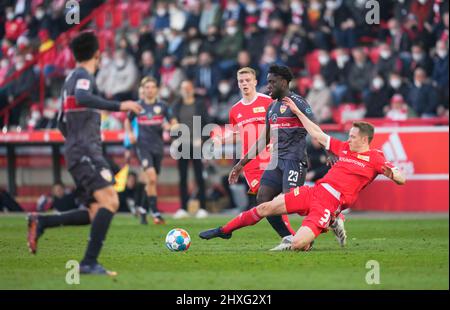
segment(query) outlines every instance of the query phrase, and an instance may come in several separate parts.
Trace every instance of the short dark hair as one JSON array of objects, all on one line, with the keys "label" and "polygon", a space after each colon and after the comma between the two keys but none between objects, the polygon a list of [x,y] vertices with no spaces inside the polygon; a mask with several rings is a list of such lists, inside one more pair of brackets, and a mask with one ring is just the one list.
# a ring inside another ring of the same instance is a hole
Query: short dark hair
[{"label": "short dark hair", "polygon": [[289,83],[290,81],[294,79],[294,76],[291,70],[287,66],[272,64],[274,65],[271,65],[268,72],[269,74],[273,74],[281,77]]},{"label": "short dark hair", "polygon": [[72,51],[76,61],[79,62],[86,61],[92,59],[99,48],[99,43],[97,37],[93,31],[83,31],[74,38],[71,42],[70,47]]},{"label": "short dark hair", "polygon": [[361,135],[369,137],[368,138],[368,143],[370,144],[373,139],[374,135],[374,126],[371,124],[367,122],[362,121],[358,121],[353,123],[353,127],[358,128]]}]

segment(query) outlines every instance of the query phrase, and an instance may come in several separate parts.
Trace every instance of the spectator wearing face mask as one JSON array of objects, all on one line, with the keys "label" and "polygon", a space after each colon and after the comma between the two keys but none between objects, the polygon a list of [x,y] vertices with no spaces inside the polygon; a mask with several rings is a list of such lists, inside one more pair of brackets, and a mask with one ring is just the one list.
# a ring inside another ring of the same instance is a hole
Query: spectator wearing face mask
[{"label": "spectator wearing face mask", "polygon": [[328,86],[330,86],[338,81],[338,68],[335,60],[331,59],[330,55],[329,54],[326,50],[320,50],[318,54],[318,60],[320,64],[320,73],[324,78],[327,85]]},{"label": "spectator wearing face mask", "polygon": [[5,38],[11,41],[12,42],[16,42],[16,41],[20,35],[21,36],[27,29],[27,25],[23,18],[24,17],[16,17],[13,7],[7,7],[5,11],[6,11],[5,34]]},{"label": "spectator wearing face mask", "polygon": [[348,77],[350,72],[351,66],[350,57],[345,49],[340,49],[336,50],[337,79],[336,83],[332,84],[331,87],[333,98],[334,104],[337,105],[345,101],[350,101],[351,96],[350,94],[350,90],[348,82]]},{"label": "spectator wearing face mask", "polygon": [[402,95],[403,98],[407,98],[409,91],[410,85],[408,81],[402,78],[400,74],[396,72],[392,72],[389,76],[389,80],[388,78],[389,84],[388,86],[389,90],[389,96],[391,99],[394,94],[398,94]]},{"label": "spectator wearing face mask", "polygon": [[437,89],[439,97],[439,105],[441,106],[439,115],[443,113],[442,109],[448,110],[449,100],[449,62],[448,47],[446,41],[438,41],[436,45],[436,53],[434,61],[434,65],[432,77],[433,84]]},{"label": "spectator wearing face mask", "polygon": [[31,18],[30,22],[28,24],[28,34],[29,38],[33,39],[37,37],[40,29],[47,28],[49,27],[50,20],[48,15],[45,9],[42,5],[38,5],[40,6],[37,6],[33,15]]},{"label": "spectator wearing face mask", "polygon": [[325,22],[323,18],[325,11],[325,7],[323,2],[319,0],[311,0],[306,10],[304,21],[304,26],[309,38],[315,47],[319,49],[329,50],[331,47],[331,35],[327,31],[323,31],[326,26]]},{"label": "spectator wearing face mask", "polygon": [[213,102],[211,107],[210,112],[213,118],[212,122],[220,125],[224,125],[228,123],[229,119],[229,112],[234,103],[238,101],[240,97],[239,96],[236,90],[233,89],[229,80],[223,79],[219,81],[218,88],[218,94],[216,98]]},{"label": "spectator wearing face mask", "polygon": [[201,12],[199,24],[199,30],[202,35],[206,35],[208,34],[208,30],[211,25],[218,26],[220,21],[220,8],[219,4],[211,0],[205,0],[203,4],[202,12]]},{"label": "spectator wearing face mask", "polygon": [[159,68],[155,62],[155,60],[153,54],[151,50],[146,50],[142,53],[141,57],[140,68],[140,75],[142,78],[147,76],[154,77],[157,81],[159,84],[160,77]]},{"label": "spectator wearing face mask", "polygon": [[220,41],[217,47],[216,53],[217,57],[221,60],[219,64],[220,69],[225,76],[231,75],[230,69],[231,70],[235,64],[237,55],[238,55],[239,51],[243,49],[244,39],[242,32],[237,24],[236,20],[232,19],[226,22],[225,31],[224,35]]},{"label": "spectator wearing face mask", "polygon": [[412,81],[413,79],[413,74],[418,67],[423,68],[428,76],[432,75],[433,66],[433,62],[427,54],[421,44],[414,44],[411,49],[411,58],[408,64],[408,61],[404,61],[402,65],[403,69],[402,70],[402,75]]},{"label": "spectator wearing face mask", "polygon": [[351,90],[354,97],[358,99],[362,95],[363,99],[367,90],[370,86],[373,78],[373,66],[371,62],[367,58],[366,54],[362,48],[358,47],[358,48],[353,49],[353,59],[354,61],[351,65],[349,70],[348,81]]},{"label": "spectator wearing face mask", "polygon": [[170,27],[170,16],[168,12],[167,5],[168,4],[164,1],[158,1],[156,5],[156,8],[154,16],[153,28],[155,31],[159,31]]},{"label": "spectator wearing face mask", "polygon": [[371,85],[370,90],[364,99],[364,104],[366,109],[365,118],[380,118],[384,117],[385,113],[385,109],[389,104],[389,93],[382,76],[378,74],[372,81]]},{"label": "spectator wearing face mask", "polygon": [[[107,98],[121,101],[130,99],[133,97],[133,93],[138,77],[138,70],[132,57],[126,54],[124,50],[117,50],[114,55],[112,62],[106,66],[106,69],[102,67],[97,77],[98,87],[100,91],[104,93]],[[107,74],[100,73],[102,70],[107,70]],[[104,79],[99,79],[101,75]]]},{"label": "spectator wearing face mask", "polygon": [[402,29],[401,25],[397,19],[392,18],[388,22],[388,29],[389,33],[388,37],[390,40],[390,44],[391,50],[397,53],[404,53],[409,51],[411,47],[411,42],[406,32]]},{"label": "spectator wearing face mask", "polygon": [[387,80],[390,73],[395,71],[399,71],[401,67],[401,64],[399,60],[393,52],[390,47],[387,43],[382,43],[379,48],[379,57],[378,61],[375,66],[375,72],[377,72],[383,76],[383,79]]},{"label": "spectator wearing face mask", "polygon": [[178,93],[180,86],[182,82],[185,78],[185,74],[183,70],[176,65],[174,58],[170,56],[167,56],[163,58],[162,67],[160,68],[161,80],[160,84],[161,90],[160,95],[164,97],[166,95],[164,92],[168,91],[167,97],[170,98],[174,93]]},{"label": "spectator wearing face mask", "polygon": [[427,118],[436,116],[438,103],[437,95],[436,91],[433,86],[429,83],[427,79],[427,75],[425,70],[419,67],[415,70],[414,75],[414,81],[410,89],[407,99],[409,105],[419,117]]},{"label": "spectator wearing face mask", "polygon": [[327,25],[331,30],[336,43],[338,47],[349,48],[354,48],[357,43],[357,39],[355,27],[355,20],[351,12],[343,0],[326,0],[326,10],[324,16]]},{"label": "spectator wearing face mask", "polygon": [[312,87],[307,96],[306,101],[310,104],[314,114],[318,123],[326,123],[331,122],[332,118],[332,107],[333,101],[331,91],[327,86],[323,76],[321,75],[316,75],[314,78]]}]

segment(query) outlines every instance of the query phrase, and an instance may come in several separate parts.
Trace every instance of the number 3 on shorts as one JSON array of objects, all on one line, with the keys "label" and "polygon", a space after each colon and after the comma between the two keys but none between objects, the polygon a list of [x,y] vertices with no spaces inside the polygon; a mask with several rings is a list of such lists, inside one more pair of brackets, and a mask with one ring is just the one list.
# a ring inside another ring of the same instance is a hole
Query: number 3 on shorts
[{"label": "number 3 on shorts", "polygon": [[325,209],[324,212],[324,216],[320,219],[319,223],[322,227],[326,227],[325,226],[328,222],[330,218],[330,211],[327,209]]},{"label": "number 3 on shorts", "polygon": [[297,182],[298,180],[299,172],[294,170],[290,170],[289,173],[288,182]]}]

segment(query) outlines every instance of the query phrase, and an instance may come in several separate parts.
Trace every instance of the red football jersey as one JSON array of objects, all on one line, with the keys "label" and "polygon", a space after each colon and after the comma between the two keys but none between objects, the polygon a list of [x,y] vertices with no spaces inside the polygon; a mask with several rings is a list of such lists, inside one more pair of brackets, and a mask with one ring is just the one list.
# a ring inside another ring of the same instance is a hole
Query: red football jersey
[{"label": "red football jersey", "polygon": [[381,150],[372,149],[363,153],[359,153],[350,151],[349,142],[343,142],[330,136],[329,144],[327,149],[339,157],[338,161],[318,183],[329,183],[333,188],[341,193],[341,204],[347,207],[355,202],[358,196],[359,192],[375,179],[378,174],[383,174],[382,167],[387,166],[392,168],[395,166],[386,160]]},{"label": "red football jersey", "polygon": [[[229,120],[235,131],[239,131],[242,149],[242,156],[246,154],[249,150],[257,141],[261,134],[264,134],[265,122],[266,114],[269,106],[273,101],[269,96],[259,93],[258,92],[256,97],[251,103],[244,103],[242,99],[231,108]],[[270,160],[270,154],[266,149],[244,167],[245,170],[258,169],[264,169]]]}]

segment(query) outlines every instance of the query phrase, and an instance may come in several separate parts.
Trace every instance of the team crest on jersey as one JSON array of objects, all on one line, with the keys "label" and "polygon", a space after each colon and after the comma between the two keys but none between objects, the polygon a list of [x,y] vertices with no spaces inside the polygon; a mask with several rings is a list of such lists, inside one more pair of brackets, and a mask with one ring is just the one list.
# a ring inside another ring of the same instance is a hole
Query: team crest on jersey
[{"label": "team crest on jersey", "polygon": [[90,86],[90,80],[86,79],[78,79],[76,85],[75,89],[89,90]]},{"label": "team crest on jersey", "polygon": [[342,151],[343,154],[347,154],[347,151],[343,150],[345,151]]},{"label": "team crest on jersey", "polygon": [[287,106],[285,105],[281,105],[280,107],[280,111],[282,114],[287,110]]},{"label": "team crest on jersey", "polygon": [[253,113],[265,113],[266,111],[264,107],[257,107],[253,108]]},{"label": "team crest on jersey", "polygon": [[110,170],[105,168],[100,171],[100,175],[108,182],[111,182],[112,180],[112,175]]},{"label": "team crest on jersey", "polygon": [[256,179],[254,179],[251,183],[251,187],[254,187],[260,182]]},{"label": "team crest on jersey", "polygon": [[242,118],[242,114],[239,113],[237,116],[238,120],[240,118]]},{"label": "team crest on jersey", "polygon": [[358,154],[357,157],[359,159],[369,162],[370,160],[370,156],[366,156]]},{"label": "team crest on jersey", "polygon": [[294,190],[294,196],[298,196],[300,192],[299,191],[299,187],[296,187]]},{"label": "team crest on jersey", "polygon": [[162,110],[163,109],[159,106],[155,106],[153,109],[154,113],[156,114],[160,114]]}]

